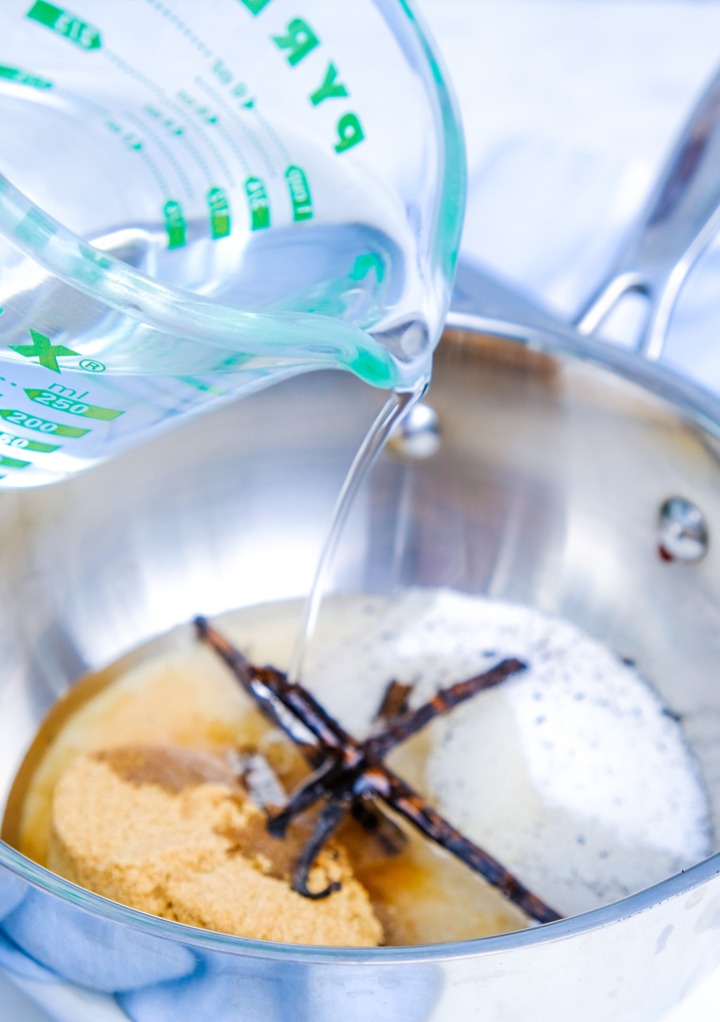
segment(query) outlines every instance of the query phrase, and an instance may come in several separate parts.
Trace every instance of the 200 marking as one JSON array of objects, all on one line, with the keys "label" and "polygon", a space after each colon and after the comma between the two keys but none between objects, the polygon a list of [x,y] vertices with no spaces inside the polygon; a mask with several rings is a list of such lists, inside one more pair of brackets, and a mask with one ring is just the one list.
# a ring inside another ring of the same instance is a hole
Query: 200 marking
[{"label": "200 marking", "polygon": [[18,425],[23,425],[27,428],[49,433],[56,432],[58,428],[58,424],[42,419],[38,417],[30,416],[21,411],[13,411],[10,415],[6,416],[8,422]]}]

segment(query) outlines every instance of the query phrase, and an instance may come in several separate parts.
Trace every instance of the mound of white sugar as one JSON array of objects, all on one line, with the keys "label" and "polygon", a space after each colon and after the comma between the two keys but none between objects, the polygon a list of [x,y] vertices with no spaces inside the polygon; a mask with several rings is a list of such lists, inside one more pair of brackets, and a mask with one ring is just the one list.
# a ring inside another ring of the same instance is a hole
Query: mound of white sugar
[{"label": "mound of white sugar", "polygon": [[308,683],[323,702],[356,736],[366,733],[389,679],[414,683],[412,706],[427,700],[436,690],[480,672],[504,657],[519,657],[529,668],[492,691],[481,693],[429,727],[429,754],[402,763],[405,777],[423,790],[440,811],[469,837],[488,850],[559,911],[570,914],[607,903],[660,880],[702,859],[711,852],[708,804],[698,767],[685,741],[682,728],[641,675],[613,653],[566,622],[528,608],[444,590],[411,589],[393,598],[347,597],[326,603],[308,667]]}]

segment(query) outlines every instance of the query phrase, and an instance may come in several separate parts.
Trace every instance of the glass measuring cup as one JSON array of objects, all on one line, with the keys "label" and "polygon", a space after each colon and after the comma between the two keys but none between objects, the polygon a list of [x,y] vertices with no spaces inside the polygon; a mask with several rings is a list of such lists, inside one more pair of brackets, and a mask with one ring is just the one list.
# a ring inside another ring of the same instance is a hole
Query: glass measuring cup
[{"label": "glass measuring cup", "polygon": [[425,375],[446,313],[463,210],[464,182],[463,148],[456,115],[433,50],[404,0],[358,0],[349,11],[332,0],[306,0],[301,9],[285,0],[219,0],[201,10],[187,0],[73,1],[71,10],[40,0],[12,0],[6,5],[4,46],[0,59],[0,109],[6,129],[0,160],[0,487],[28,486],[56,480],[115,453],[176,419],[296,373],[322,367],[346,368],[379,387],[408,389]]}]

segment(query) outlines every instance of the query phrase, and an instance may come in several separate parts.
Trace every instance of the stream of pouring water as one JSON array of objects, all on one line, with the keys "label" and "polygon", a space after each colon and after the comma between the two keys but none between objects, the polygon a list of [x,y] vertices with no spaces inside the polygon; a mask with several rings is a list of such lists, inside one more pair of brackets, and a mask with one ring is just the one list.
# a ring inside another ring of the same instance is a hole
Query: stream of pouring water
[{"label": "stream of pouring water", "polygon": [[334,508],[321,550],[310,591],[306,599],[303,618],[289,666],[288,676],[291,681],[298,682],[302,677],[306,658],[315,630],[323,598],[326,593],[329,573],[344,527],[357,495],[375,462],[395,428],[426,391],[429,380],[424,378],[419,381],[414,389],[409,391],[394,391],[384,404],[366,434],[345,478]]}]

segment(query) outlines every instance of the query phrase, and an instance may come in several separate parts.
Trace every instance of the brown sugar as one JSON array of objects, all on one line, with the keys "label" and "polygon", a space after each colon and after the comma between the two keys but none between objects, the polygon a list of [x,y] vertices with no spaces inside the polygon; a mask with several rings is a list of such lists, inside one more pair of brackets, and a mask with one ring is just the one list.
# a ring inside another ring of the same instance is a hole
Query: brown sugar
[{"label": "brown sugar", "polygon": [[53,796],[48,866],[56,873],[96,893],[148,913],[203,928],[263,940],[333,946],[376,946],[384,937],[366,891],[353,874],[346,851],[338,842],[329,843],[319,856],[310,874],[310,889],[319,891],[338,880],[341,889],[320,900],[308,899],[290,889],[291,866],[308,835],[305,827],[296,824],[282,840],[268,835],[263,811],[252,802],[225,759],[216,754],[162,746],[126,746],[79,756],[61,776]]}]

